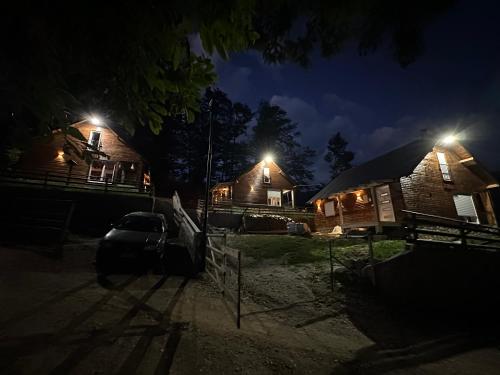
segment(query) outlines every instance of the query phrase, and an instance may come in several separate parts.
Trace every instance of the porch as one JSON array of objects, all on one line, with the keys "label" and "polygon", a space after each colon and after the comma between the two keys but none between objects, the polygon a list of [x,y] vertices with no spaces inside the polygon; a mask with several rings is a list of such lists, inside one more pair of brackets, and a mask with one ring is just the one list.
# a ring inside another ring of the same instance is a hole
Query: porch
[{"label": "porch", "polygon": [[0,182],[4,185],[22,185],[26,186],[39,187],[43,189],[53,188],[69,190],[73,189],[80,190],[87,190],[117,193],[151,194],[151,186],[149,174],[143,176],[139,179],[137,176],[126,178],[124,173],[120,173],[126,166],[125,162],[115,162],[111,170],[111,164],[103,164],[98,168],[92,164],[87,175],[80,172],[76,172],[69,168],[67,172],[61,171],[13,169],[8,169],[0,170]]},{"label": "porch", "polygon": [[340,226],[343,230],[347,230],[359,228],[375,228],[376,232],[380,234],[385,226],[398,226],[399,224],[395,214],[393,199],[390,189],[390,185],[384,185],[361,187],[356,190],[352,190],[335,194],[325,199],[319,199],[315,201],[316,219],[316,228],[332,230],[335,226]]}]

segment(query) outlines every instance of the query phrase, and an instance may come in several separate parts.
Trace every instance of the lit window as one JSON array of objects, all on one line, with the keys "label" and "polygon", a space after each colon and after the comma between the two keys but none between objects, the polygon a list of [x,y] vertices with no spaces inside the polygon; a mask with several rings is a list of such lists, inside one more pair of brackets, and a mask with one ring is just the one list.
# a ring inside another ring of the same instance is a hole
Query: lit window
[{"label": "lit window", "polygon": [[271,206],[281,206],[281,191],[277,190],[268,190],[267,193],[267,197],[268,205]]},{"label": "lit window", "polygon": [[89,138],[88,143],[91,147],[88,147],[88,149],[99,149],[101,146],[101,132],[97,131],[91,131],[90,134]]},{"label": "lit window", "polygon": [[264,167],[263,171],[264,183],[271,183],[270,170],[268,167]]},{"label": "lit window", "polygon": [[441,172],[442,173],[442,177],[444,181],[452,181],[451,176],[448,164],[446,160],[445,154],[441,152],[437,152],[437,155]]},{"label": "lit window", "polygon": [[88,181],[91,182],[102,182],[113,183],[114,178],[115,166],[115,162],[113,161],[93,160],[90,166],[89,170]]}]

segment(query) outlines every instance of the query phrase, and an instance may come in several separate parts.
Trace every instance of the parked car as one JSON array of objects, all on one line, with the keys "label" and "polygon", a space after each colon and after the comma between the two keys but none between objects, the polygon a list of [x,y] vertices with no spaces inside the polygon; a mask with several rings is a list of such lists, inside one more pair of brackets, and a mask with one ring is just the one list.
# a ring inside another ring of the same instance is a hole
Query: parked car
[{"label": "parked car", "polygon": [[144,267],[148,260],[153,260],[158,265],[163,266],[166,256],[167,223],[163,214],[145,212],[134,212],[123,216],[103,238],[100,242],[96,255],[96,265],[97,273],[102,275],[108,273],[120,260],[125,259],[131,260],[136,263],[138,267]]}]

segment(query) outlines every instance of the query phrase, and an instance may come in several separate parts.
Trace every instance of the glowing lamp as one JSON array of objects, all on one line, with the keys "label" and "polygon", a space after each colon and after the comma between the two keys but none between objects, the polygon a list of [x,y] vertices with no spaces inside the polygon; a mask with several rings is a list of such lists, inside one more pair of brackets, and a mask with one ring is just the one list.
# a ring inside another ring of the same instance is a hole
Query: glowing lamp
[{"label": "glowing lamp", "polygon": [[102,125],[103,122],[102,119],[96,116],[92,116],[89,120],[92,124],[98,126]]},{"label": "glowing lamp", "polygon": [[456,136],[452,134],[446,136],[442,139],[442,143],[445,145],[449,145],[453,143],[457,140]]},{"label": "glowing lamp", "polygon": [[273,162],[274,159],[273,156],[274,155],[268,154],[266,155],[265,155],[264,159],[266,163],[270,163]]},{"label": "glowing lamp", "polygon": [[58,150],[58,158],[63,158],[64,154],[64,151],[60,150],[59,152]]}]

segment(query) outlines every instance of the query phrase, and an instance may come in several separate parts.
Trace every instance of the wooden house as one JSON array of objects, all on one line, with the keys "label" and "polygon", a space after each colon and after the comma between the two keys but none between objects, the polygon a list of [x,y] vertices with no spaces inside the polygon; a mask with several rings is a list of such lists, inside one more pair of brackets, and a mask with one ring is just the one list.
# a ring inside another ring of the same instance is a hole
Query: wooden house
[{"label": "wooden house", "polygon": [[497,225],[490,190],[499,186],[495,178],[476,160],[474,156],[457,141],[435,143],[428,140],[417,140],[342,173],[309,200],[315,206],[315,225],[318,230],[329,231],[338,225],[345,229],[373,227],[379,233],[387,226],[400,226],[405,216],[402,210],[407,210],[488,225]]},{"label": "wooden house", "polygon": [[286,207],[295,208],[295,182],[273,161],[268,159],[260,162],[255,165],[249,170],[241,175],[233,181],[217,183],[211,190],[211,201],[212,205],[222,204],[241,205],[259,206]]},{"label": "wooden house", "polygon": [[42,179],[46,181],[64,181],[68,184],[100,189],[103,185],[111,190],[118,187],[124,190],[147,191],[150,185],[150,178],[145,159],[111,128],[103,124],[95,125],[89,121],[81,121],[70,126],[83,136],[83,140],[76,135],[66,134],[59,130],[54,131],[49,139],[39,139],[35,140],[29,150],[21,158],[16,167],[16,173],[28,179]]}]

